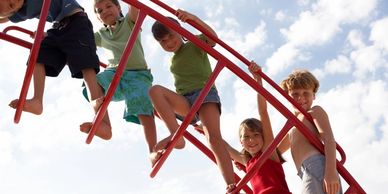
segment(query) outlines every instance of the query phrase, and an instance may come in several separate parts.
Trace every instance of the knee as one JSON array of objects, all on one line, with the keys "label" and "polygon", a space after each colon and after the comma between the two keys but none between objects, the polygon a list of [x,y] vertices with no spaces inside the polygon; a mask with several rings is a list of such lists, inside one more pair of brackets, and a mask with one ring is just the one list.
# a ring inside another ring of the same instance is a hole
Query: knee
[{"label": "knee", "polygon": [[161,94],[163,90],[164,87],[159,85],[155,85],[151,87],[148,92],[150,97],[156,96]]}]

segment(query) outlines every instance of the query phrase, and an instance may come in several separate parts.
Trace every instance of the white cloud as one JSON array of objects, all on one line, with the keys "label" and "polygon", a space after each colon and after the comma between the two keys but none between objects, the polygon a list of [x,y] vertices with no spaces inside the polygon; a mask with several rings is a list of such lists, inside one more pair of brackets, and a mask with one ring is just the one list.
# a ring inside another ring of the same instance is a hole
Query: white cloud
[{"label": "white cloud", "polygon": [[[299,7],[288,5],[296,2],[285,1],[284,7],[280,13],[294,14],[286,19],[298,18],[292,24],[281,30],[267,18],[275,13],[272,3],[257,2],[263,15],[259,14],[257,6],[244,7],[244,14],[233,15],[242,11],[231,1],[215,1],[205,0],[198,2],[198,10],[204,9],[204,20],[213,25],[220,37],[244,56],[259,52],[265,62],[268,75],[276,81],[290,67],[313,56],[318,56],[321,63],[315,63],[310,67],[321,76],[330,75],[332,79],[322,79],[321,85],[331,84],[333,88],[317,95],[317,103],[323,106],[328,113],[336,139],[345,150],[348,158],[345,166],[368,193],[383,193],[387,191],[388,146],[387,81],[387,41],[385,37],[387,5],[385,1],[362,1],[298,0]],[[111,103],[109,110],[113,127],[113,139],[107,142],[95,138],[90,146],[85,144],[86,134],[79,132],[78,124],[93,118],[93,112],[80,93],[80,80],[71,79],[66,68],[59,78],[48,79],[45,94],[45,107],[43,115],[39,116],[23,113],[20,124],[13,124],[14,110],[8,107],[7,103],[19,95],[28,53],[25,49],[0,40],[0,47],[2,70],[0,74],[0,172],[0,193],[15,194],[24,193],[59,194],[142,193],[221,193],[225,191],[225,184],[217,167],[192,145],[183,150],[174,150],[156,177],[152,179],[149,176],[150,170],[146,144],[141,126],[127,123],[122,120],[122,105],[118,103]],[[223,112],[221,118],[222,135],[238,149],[237,128],[243,118],[257,116],[254,91],[230,72],[222,72],[216,82],[222,96]],[[173,83],[168,67],[168,56],[152,38],[150,31],[153,19],[148,18],[142,28],[143,44],[149,66],[157,83],[173,88]],[[287,153],[284,167],[288,184],[293,193],[300,193],[300,181],[290,155]],[[284,125],[284,118],[271,107],[270,114],[275,133]],[[194,2],[169,0],[165,2],[174,8],[191,9]],[[81,0],[96,28],[100,26],[91,10],[91,1]],[[163,123],[157,119],[157,129],[159,139],[167,135],[168,131]],[[18,25],[35,30],[37,19]],[[329,49],[324,47],[333,40],[346,41],[346,48],[341,48],[342,44],[332,44]],[[195,135],[200,141],[205,142],[203,135]],[[265,49],[268,43],[277,50]],[[254,17],[261,19],[253,21],[251,13],[258,13]],[[369,166],[364,164],[367,157]],[[337,52],[329,56],[325,53]],[[345,82],[337,83],[338,78]],[[281,31],[285,37],[278,36]],[[187,161],[195,161],[188,165]]]},{"label": "white cloud", "polygon": [[285,13],[283,11],[280,11],[276,12],[275,16],[275,20],[280,21],[284,21],[284,20],[286,17]]},{"label": "white cloud", "polygon": [[350,72],[351,70],[352,65],[350,60],[345,56],[343,55],[341,55],[336,58],[337,59],[331,60],[329,61],[324,64],[325,68],[325,71],[329,73],[330,74],[340,73],[341,74],[346,74]]},{"label": "white cloud", "polygon": [[351,31],[350,31],[348,35],[347,40],[349,42],[350,46],[354,47],[352,48],[357,48],[359,49],[365,47],[365,45],[362,38],[362,32],[358,30],[353,30]]},{"label": "white cloud", "polygon": [[265,63],[268,69],[268,74],[270,75],[274,75],[288,67],[292,65],[295,61],[298,56],[299,56],[300,52],[298,49],[291,44],[285,44],[280,47],[277,51],[273,53],[271,57],[267,59],[266,63]]},{"label": "white cloud", "polygon": [[385,62],[384,58],[382,56],[381,50],[375,46],[369,46],[364,48],[351,52],[350,56],[351,58],[354,62],[356,67],[356,71],[354,73],[355,76],[359,78],[366,78],[368,72],[369,73],[375,73]]},{"label": "white cloud", "polygon": [[382,19],[375,22],[371,24],[371,28],[372,28],[370,36],[370,40],[374,42],[374,44],[380,47],[386,51],[384,52],[388,52],[388,41],[386,37],[386,30],[388,27],[388,17],[386,17]]}]

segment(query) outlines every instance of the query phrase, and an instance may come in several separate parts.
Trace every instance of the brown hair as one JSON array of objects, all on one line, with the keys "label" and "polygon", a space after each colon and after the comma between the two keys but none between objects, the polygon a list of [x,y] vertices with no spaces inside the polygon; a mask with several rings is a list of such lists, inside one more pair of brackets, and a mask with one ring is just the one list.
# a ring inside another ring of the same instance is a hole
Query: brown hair
[{"label": "brown hair", "polygon": [[288,77],[282,81],[280,85],[284,91],[288,93],[290,90],[303,88],[304,89],[312,89],[315,94],[318,90],[319,86],[319,82],[313,74],[306,70],[294,70]]},{"label": "brown hair", "polygon": [[[109,0],[115,5],[121,7],[120,4],[118,0]],[[93,8],[94,7],[95,7],[96,4],[102,1],[105,1],[103,0],[94,0]],[[121,13],[123,12],[120,12],[120,16],[123,17],[125,16]],[[96,14],[97,12],[98,11],[94,8],[93,9]]]},{"label": "brown hair", "polygon": [[[159,41],[160,40],[164,37],[171,32],[171,29],[166,26],[160,22],[156,20],[152,26],[152,33],[155,39]],[[170,20],[180,25],[180,23],[175,19],[171,17],[166,17]]]},{"label": "brown hair", "polygon": [[[263,135],[263,129],[262,122],[259,120],[255,118],[247,118],[241,122],[239,129],[239,136],[241,139],[241,134],[244,129],[247,129],[252,132],[257,132]],[[251,159],[252,157],[249,152],[248,152],[244,149],[240,152],[246,157],[247,161]],[[276,148],[275,150],[279,157],[280,163],[284,163],[285,161],[278,149]]]}]

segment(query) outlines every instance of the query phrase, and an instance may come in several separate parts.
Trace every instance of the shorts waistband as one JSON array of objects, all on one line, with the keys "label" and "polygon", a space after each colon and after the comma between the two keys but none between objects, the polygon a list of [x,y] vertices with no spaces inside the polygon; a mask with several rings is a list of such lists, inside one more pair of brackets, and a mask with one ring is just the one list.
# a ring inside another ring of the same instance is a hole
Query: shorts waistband
[{"label": "shorts waistband", "polygon": [[82,11],[78,11],[80,12],[77,12],[69,16],[67,16],[62,19],[58,22],[54,22],[53,27],[55,29],[61,29],[66,27],[70,22],[72,20],[77,17],[87,17],[87,16],[86,12]]}]

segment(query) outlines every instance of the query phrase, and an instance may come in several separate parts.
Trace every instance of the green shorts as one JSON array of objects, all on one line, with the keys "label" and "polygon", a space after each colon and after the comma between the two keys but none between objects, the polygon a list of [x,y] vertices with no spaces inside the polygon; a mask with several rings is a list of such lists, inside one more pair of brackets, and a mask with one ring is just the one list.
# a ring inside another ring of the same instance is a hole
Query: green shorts
[{"label": "green shorts", "polygon": [[[148,94],[149,89],[152,85],[153,77],[150,70],[125,70],[118,85],[112,98],[112,101],[125,101],[125,106],[123,118],[128,122],[140,124],[138,117],[138,115],[153,115],[153,107],[150,98]],[[103,88],[105,95],[107,91],[116,71],[116,68],[109,68],[97,74],[97,80],[100,85]],[[84,88],[83,92],[84,96],[88,99],[87,97],[86,88]]]}]

